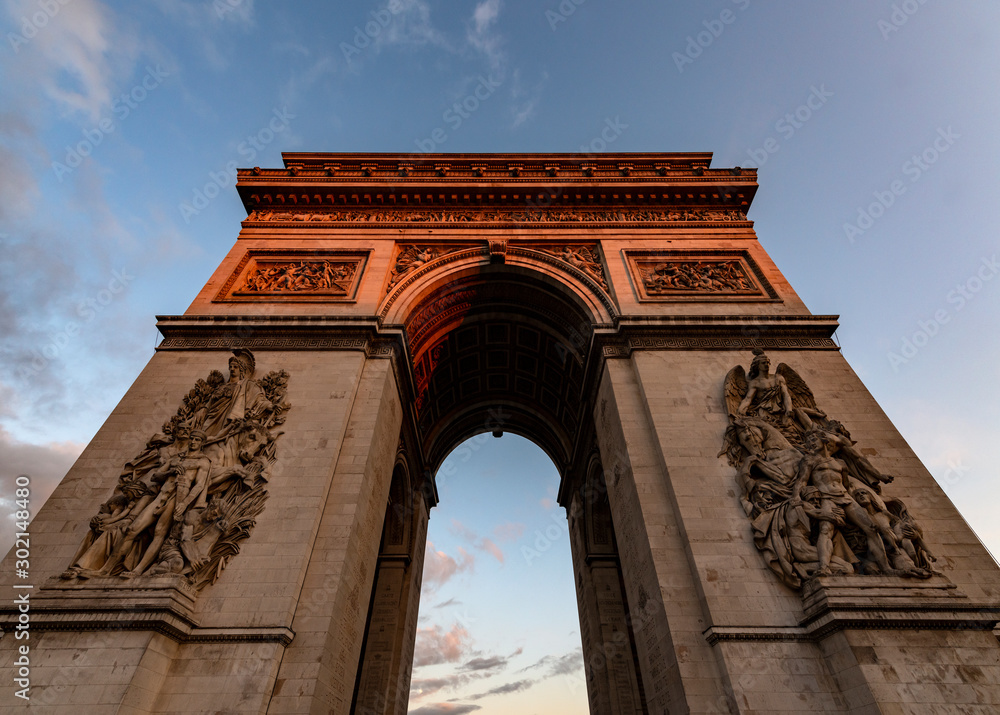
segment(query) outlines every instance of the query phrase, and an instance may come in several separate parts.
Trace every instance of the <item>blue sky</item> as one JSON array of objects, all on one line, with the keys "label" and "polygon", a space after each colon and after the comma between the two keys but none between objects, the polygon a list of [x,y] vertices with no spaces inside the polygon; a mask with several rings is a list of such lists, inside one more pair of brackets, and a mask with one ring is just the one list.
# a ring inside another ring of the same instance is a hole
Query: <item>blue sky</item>
[{"label": "blue sky", "polygon": [[[748,0],[681,3],[531,0],[264,3],[247,0],[103,3],[92,0],[2,0],[0,56],[0,490],[9,495],[14,474],[31,473],[39,500],[66,470],[149,358],[157,339],[153,315],[182,313],[235,240],[243,213],[230,167],[279,166],[281,151],[487,151],[714,151],[714,166],[758,166],[760,189],[750,213],[762,244],[813,312],[840,314],[842,351],[902,433],[995,554],[1000,550],[999,479],[989,447],[1000,429],[997,311],[1000,287],[996,231],[990,220],[1000,173],[1000,97],[996,90],[1000,7],[993,1],[845,0],[836,3]],[[520,541],[496,542],[505,564],[449,531],[453,518],[485,539],[507,522],[536,528],[527,516],[475,515],[476,493],[461,505],[455,476],[456,505],[433,512],[431,542],[459,564],[459,545],[475,558],[476,567],[441,585],[437,604],[462,583],[469,593],[518,559]],[[500,640],[484,615],[468,629],[472,644],[453,662],[457,670],[478,652],[511,658],[502,684],[516,682],[529,646]],[[504,712],[513,694],[457,702],[441,712]],[[488,691],[492,679],[426,698],[427,704]],[[487,97],[463,117],[451,109],[477,89]],[[434,613],[420,627],[447,632],[457,621]],[[469,475],[497,463],[468,461]],[[601,132],[611,124],[615,140],[602,145]]]}]

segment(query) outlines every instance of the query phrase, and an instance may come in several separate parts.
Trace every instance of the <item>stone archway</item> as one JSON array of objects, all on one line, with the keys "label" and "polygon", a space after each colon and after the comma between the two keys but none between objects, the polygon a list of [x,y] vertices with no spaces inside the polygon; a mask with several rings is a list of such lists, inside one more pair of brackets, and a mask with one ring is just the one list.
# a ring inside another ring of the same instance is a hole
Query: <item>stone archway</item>
[{"label": "stone archway", "polygon": [[713,167],[708,153],[480,155],[284,154],[284,168],[240,170],[237,189],[248,212],[237,241],[184,315],[158,318],[163,339],[151,361],[31,524],[30,585],[16,549],[0,568],[0,587],[27,600],[0,606],[0,667],[20,676],[0,683],[4,703],[33,688],[32,703],[103,712],[237,711],[279,713],[401,712],[405,706],[427,517],[438,500],[433,473],[449,450],[465,437],[495,428],[527,435],[550,455],[562,474],[559,501],[568,511],[591,708],[600,713],[913,712],[1000,701],[995,627],[1000,617],[1000,570],[842,357],[832,339],[837,317],[811,314],[759,243],[747,214],[757,188],[755,170]]},{"label": "stone archway", "polygon": [[[532,440],[552,459],[562,478],[562,505],[567,509],[580,612],[588,686],[593,712],[647,713],[639,677],[639,666],[606,487],[594,437],[593,413],[598,374],[593,350],[595,331],[608,326],[612,319],[597,291],[573,281],[574,276],[551,261],[551,252],[529,249],[518,251],[518,263],[484,262],[478,253],[448,263],[446,247],[398,297],[402,308],[392,311],[404,328],[415,393],[412,405],[415,435],[432,473],[458,444],[477,434],[511,432]],[[408,682],[409,664],[400,661],[394,670],[386,670],[383,649],[370,649],[367,634],[360,665],[355,713],[384,712],[366,703],[380,701],[382,691],[392,683]],[[382,591],[384,565],[381,551],[366,634],[395,626],[394,640],[407,639],[412,651],[413,632],[404,625],[415,623],[417,603]],[[399,512],[389,513],[401,498],[390,498],[385,527],[397,523]],[[406,700],[386,705],[385,712],[405,713]],[[407,510],[406,516],[425,526],[427,515]],[[422,554],[423,543],[412,543],[408,558]],[[377,670],[382,678],[373,680],[368,674]],[[391,618],[379,617],[379,608]]]}]

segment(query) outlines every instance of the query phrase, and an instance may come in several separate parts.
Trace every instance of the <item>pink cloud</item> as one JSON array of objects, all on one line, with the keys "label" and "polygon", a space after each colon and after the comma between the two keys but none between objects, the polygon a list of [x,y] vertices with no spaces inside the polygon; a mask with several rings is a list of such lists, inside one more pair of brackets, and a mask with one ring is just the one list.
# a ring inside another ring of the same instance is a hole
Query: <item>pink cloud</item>
[{"label": "pink cloud", "polygon": [[504,555],[502,550],[491,540],[485,537],[481,537],[474,531],[457,520],[453,519],[449,531],[464,540],[476,549],[490,554],[502,564],[504,563]]},{"label": "pink cloud", "polygon": [[502,551],[492,540],[483,537],[478,548],[480,548],[493,556],[502,564],[504,563],[504,555]]},{"label": "pink cloud", "polygon": [[458,549],[459,556],[457,560],[444,552],[435,550],[432,542],[428,541],[426,550],[423,577],[423,587],[428,591],[435,591],[458,573],[473,570],[475,557],[460,547]]},{"label": "pink cloud", "polygon": [[465,628],[456,623],[446,632],[438,625],[417,630],[414,654],[414,667],[460,661],[471,644],[471,637]]},{"label": "pink cloud", "polygon": [[511,522],[497,525],[494,529],[494,534],[498,541],[502,542],[511,541],[516,541],[523,536],[525,529],[524,523]]}]

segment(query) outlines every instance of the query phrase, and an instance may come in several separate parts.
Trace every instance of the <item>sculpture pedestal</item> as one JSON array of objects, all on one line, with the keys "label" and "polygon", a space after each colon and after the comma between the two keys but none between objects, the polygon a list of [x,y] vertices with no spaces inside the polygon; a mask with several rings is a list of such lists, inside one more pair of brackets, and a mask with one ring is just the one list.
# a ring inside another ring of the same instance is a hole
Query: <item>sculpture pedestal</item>
[{"label": "sculpture pedestal", "polygon": [[811,579],[805,583],[802,594],[805,619],[800,623],[814,639],[821,640],[831,633],[846,629],[932,629],[991,630],[1000,618],[1000,607],[994,604],[981,604],[972,601],[944,576],[936,575],[926,580],[891,576],[858,576],[831,576]]},{"label": "sculpture pedestal", "polygon": [[1000,607],[976,602],[964,595],[946,578],[938,575],[926,580],[877,576],[834,576],[809,580],[802,589],[805,618],[801,624],[819,644],[850,713],[918,712],[933,702],[957,712],[993,712],[996,705],[996,686],[1000,673],[996,657],[996,639],[993,630],[1000,616]]},{"label": "sculpture pedestal", "polygon": [[[140,576],[126,581],[117,577],[65,580],[53,577],[36,593],[30,593],[31,631],[147,631],[162,634],[179,643],[240,641],[273,642],[288,646],[295,634],[289,627],[201,628],[195,612],[196,591],[182,575],[162,575],[158,576]],[[0,629],[13,632],[20,617],[17,607],[0,607]]]}]

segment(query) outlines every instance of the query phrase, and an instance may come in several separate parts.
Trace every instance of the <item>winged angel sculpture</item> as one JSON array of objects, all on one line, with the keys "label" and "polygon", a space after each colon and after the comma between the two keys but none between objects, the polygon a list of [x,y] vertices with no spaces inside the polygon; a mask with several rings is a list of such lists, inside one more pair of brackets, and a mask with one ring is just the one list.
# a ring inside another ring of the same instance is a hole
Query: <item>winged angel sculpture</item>
[{"label": "winged angel sculpture", "polygon": [[927,548],[920,529],[901,500],[884,495],[881,488],[894,478],[881,472],[858,450],[845,427],[818,408],[811,390],[795,370],[782,362],[772,375],[769,359],[763,350],[755,349],[749,372],[737,365],[727,374],[724,387],[726,407],[730,420],[719,457],[724,454],[737,473],[743,509],[751,520],[754,541],[770,568],[789,586],[797,589],[809,578],[839,574],[879,574],[929,578],[935,558]]}]

